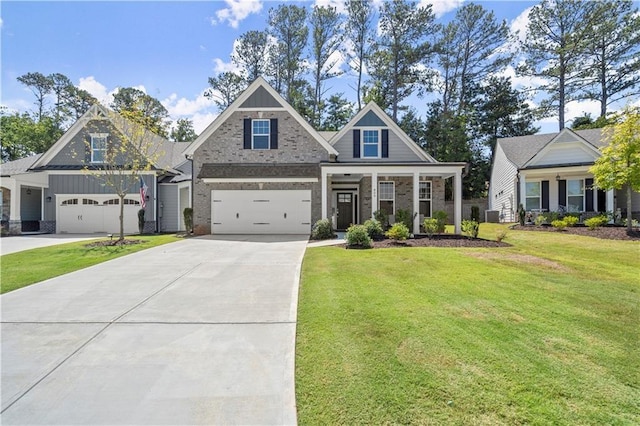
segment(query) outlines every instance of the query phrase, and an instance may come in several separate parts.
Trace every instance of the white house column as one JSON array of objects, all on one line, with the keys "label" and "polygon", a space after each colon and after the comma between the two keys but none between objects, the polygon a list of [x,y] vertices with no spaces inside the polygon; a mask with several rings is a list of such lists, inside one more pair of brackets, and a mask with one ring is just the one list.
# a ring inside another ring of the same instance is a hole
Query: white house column
[{"label": "white house column", "polygon": [[614,213],[614,217],[615,215],[614,194],[614,190],[608,190],[606,193],[606,211]]},{"label": "white house column", "polygon": [[453,185],[454,189],[454,217],[455,233],[460,235],[461,231],[462,211],[462,184],[461,169],[455,172]]},{"label": "white house column", "polygon": [[420,176],[419,172],[413,172],[413,204],[414,208],[413,209],[414,213],[413,224],[413,233],[417,235],[420,231],[419,203],[419,176]]},{"label": "white house column", "polygon": [[328,191],[327,183],[328,175],[327,171],[323,167],[321,174],[321,210],[322,208],[321,215],[321,219],[328,219],[327,208],[327,189]]},{"label": "white house column", "polygon": [[525,175],[521,173],[520,176],[520,196],[515,207],[515,211],[517,212],[519,207],[519,204],[523,204],[523,208],[526,208],[525,198],[526,196],[526,177]]},{"label": "white house column", "polygon": [[372,172],[371,175],[371,192],[372,190],[371,197],[371,218],[375,218],[374,217],[373,213],[377,210],[378,200],[377,188],[378,186],[378,177],[377,172]]}]

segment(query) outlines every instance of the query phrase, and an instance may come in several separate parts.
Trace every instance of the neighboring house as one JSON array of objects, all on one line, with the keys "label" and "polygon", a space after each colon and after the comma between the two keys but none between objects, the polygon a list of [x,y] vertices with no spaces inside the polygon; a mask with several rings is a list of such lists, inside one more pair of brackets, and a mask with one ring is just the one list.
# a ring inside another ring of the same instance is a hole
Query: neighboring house
[{"label": "neighboring house", "polygon": [[[0,166],[3,227],[11,234],[30,232],[71,233],[119,233],[119,199],[110,188],[83,168],[87,167],[97,172],[105,167],[104,158],[106,150],[117,150],[120,145],[122,135],[133,129],[125,119],[99,105],[94,105],[45,153],[6,163]],[[181,211],[191,205],[191,164],[182,153],[187,144],[171,142],[153,134],[149,139],[157,154],[152,160],[152,169],[140,174],[147,188],[145,231],[150,232],[162,231],[173,232],[185,229]],[[124,233],[138,233],[137,211],[141,208],[140,185],[139,181],[130,185],[124,207]],[[126,153],[121,158],[122,164],[127,164]]]},{"label": "neighboring house", "polygon": [[462,177],[466,163],[439,163],[427,154],[414,142],[374,103],[367,104],[340,132],[316,132],[263,78],[257,78],[184,152],[193,163],[194,228],[197,233],[232,234],[309,234],[314,223],[321,218],[330,218],[337,229],[346,229],[350,224],[363,223],[377,210],[386,211],[392,223],[397,209],[409,209],[414,215],[412,232],[419,232],[421,218],[430,216],[434,210],[445,210],[445,180],[453,177],[454,209],[453,223],[459,233],[462,216],[461,199]]},{"label": "neighboring house", "polygon": [[[600,154],[599,149],[606,145],[601,129],[579,130],[564,129],[558,133],[506,138],[497,141],[491,175],[489,197],[489,209],[498,211],[501,219],[508,222],[517,221],[516,212],[521,203],[527,212],[544,212],[553,211],[582,213],[583,219],[601,212],[626,211],[626,191],[604,191],[595,187],[593,175],[588,171]],[[640,212],[640,194],[633,192],[633,213]]]}]

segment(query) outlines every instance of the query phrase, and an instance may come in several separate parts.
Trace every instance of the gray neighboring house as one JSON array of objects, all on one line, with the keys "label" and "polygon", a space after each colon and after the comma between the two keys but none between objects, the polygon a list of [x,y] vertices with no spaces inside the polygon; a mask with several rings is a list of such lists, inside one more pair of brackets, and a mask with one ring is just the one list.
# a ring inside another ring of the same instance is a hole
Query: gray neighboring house
[{"label": "gray neighboring house", "polygon": [[[2,200],[2,222],[4,230],[12,235],[30,232],[63,233],[119,233],[119,200],[109,187],[84,170],[85,166],[97,171],[104,167],[103,157],[106,150],[118,149],[122,136],[131,131],[130,123],[119,115],[99,105],[94,105],[45,153],[36,155],[0,165]],[[187,161],[182,152],[188,144],[172,142],[153,134],[150,141],[157,153],[152,169],[140,175],[147,187],[145,232],[174,232],[184,230],[182,210],[191,205],[191,163]],[[137,211],[141,208],[140,185],[139,181],[130,185],[124,207],[124,221],[125,233],[138,233]],[[127,159],[122,157],[123,164],[127,164]]]},{"label": "gray neighboring house", "polygon": [[219,115],[184,152],[193,163],[194,229],[198,234],[309,234],[314,223],[321,218],[330,219],[336,229],[346,229],[350,224],[363,223],[377,210],[383,210],[393,223],[397,209],[408,209],[414,216],[412,232],[419,232],[422,217],[430,217],[433,211],[445,209],[445,180],[452,178],[454,191],[454,216],[452,220],[459,234],[462,216],[462,177],[466,163],[440,163],[428,155],[398,127],[386,113],[373,103],[367,104],[340,132],[317,132],[262,78],[257,78],[224,112]]},{"label": "gray neighboring house", "polygon": [[[604,191],[594,186],[594,179],[589,169],[600,155],[600,149],[606,145],[601,129],[575,130],[565,128],[561,132],[499,139],[496,146],[492,168],[489,195],[489,210],[499,211],[500,221],[515,222],[518,205],[522,204],[526,211],[535,213],[555,211],[581,213],[582,220],[603,212],[618,212],[626,215],[626,191]],[[632,211],[635,218],[640,214],[640,194],[632,192]]]}]

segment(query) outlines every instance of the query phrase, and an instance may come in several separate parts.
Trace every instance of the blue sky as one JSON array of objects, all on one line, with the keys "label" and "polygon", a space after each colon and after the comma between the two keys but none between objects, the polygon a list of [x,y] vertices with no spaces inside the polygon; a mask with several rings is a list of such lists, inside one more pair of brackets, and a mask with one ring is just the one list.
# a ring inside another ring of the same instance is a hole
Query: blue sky
[{"label": "blue sky", "polygon": [[[180,118],[192,118],[199,133],[219,114],[217,108],[201,94],[208,87],[207,78],[232,67],[230,59],[234,41],[244,32],[254,29],[265,29],[269,9],[280,2],[256,0],[227,0],[223,1],[112,1],[100,2],[88,1],[50,2],[4,1],[0,2],[1,30],[1,81],[0,103],[11,110],[32,111],[34,98],[29,90],[15,79],[28,72],[63,73],[77,86],[87,90],[104,103],[108,103],[110,94],[118,87],[137,87],[160,100],[168,109],[173,120]],[[498,19],[506,19],[513,29],[525,29],[527,9],[537,2],[525,1],[479,1],[486,9],[493,10]],[[450,19],[463,0],[422,0],[432,4],[440,23]],[[354,101],[355,92],[350,87],[352,76],[347,74],[340,78],[329,81],[328,85]],[[581,115],[581,111],[599,111],[588,103],[569,107],[568,116]],[[557,121],[550,119],[540,123],[543,131],[556,131]],[[414,101],[420,113],[425,111],[424,101]],[[339,0],[316,0],[321,4],[340,4]],[[314,2],[303,3],[311,7]]]}]

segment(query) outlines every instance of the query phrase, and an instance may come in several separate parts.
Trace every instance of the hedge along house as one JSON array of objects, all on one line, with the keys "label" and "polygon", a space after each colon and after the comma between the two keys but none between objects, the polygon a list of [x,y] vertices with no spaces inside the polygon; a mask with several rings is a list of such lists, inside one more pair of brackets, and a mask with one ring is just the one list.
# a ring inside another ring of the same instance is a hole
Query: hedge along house
[{"label": "hedge along house", "polygon": [[[179,211],[190,205],[190,180],[181,180],[180,176],[189,176],[190,166],[181,153],[186,144],[170,142],[150,132],[144,133],[145,145],[149,147],[149,152],[123,152],[123,137],[134,138],[133,132],[137,127],[119,115],[99,105],[94,105],[45,153],[1,165],[3,205],[3,225],[12,235],[27,232],[68,233],[119,233],[120,200],[111,187],[97,175],[102,174],[106,168],[124,168],[123,176],[114,175],[112,180],[118,185],[121,181],[126,182],[126,196],[124,200],[124,233],[138,233],[137,211],[145,204],[145,232],[152,232],[164,230],[177,231],[185,228]],[[140,177],[147,188],[144,200],[140,196],[141,179],[133,179],[127,169],[133,161],[150,164],[147,170],[141,172]],[[175,191],[168,191],[164,198],[158,198],[165,184],[175,186]],[[166,206],[171,206],[176,211],[169,212]],[[108,159],[113,158],[112,164],[107,164]]]},{"label": "hedge along house", "polygon": [[[599,149],[607,145],[601,129],[573,130],[565,128],[558,133],[536,135],[499,139],[496,146],[490,182],[489,201],[490,209],[498,211],[503,221],[512,222],[517,220],[516,213],[520,203],[527,212],[564,212],[579,213],[583,220],[600,213],[626,210],[626,191],[602,190],[594,186],[593,176],[589,171],[600,154]],[[640,212],[640,194],[633,192],[632,197],[633,213]]]},{"label": "hedge along house", "polygon": [[340,132],[316,132],[261,76],[249,86],[184,152],[193,162],[194,182],[194,229],[199,233],[230,234],[309,234],[314,223],[321,218],[331,219],[336,229],[346,229],[350,224],[363,223],[377,210],[384,210],[392,223],[398,209],[408,209],[413,216],[413,232],[418,233],[421,218],[430,216],[434,210],[444,209],[444,180],[453,177],[455,206],[454,223],[459,233],[461,222],[461,181],[465,163],[439,163],[425,153],[374,103],[367,104]]}]

